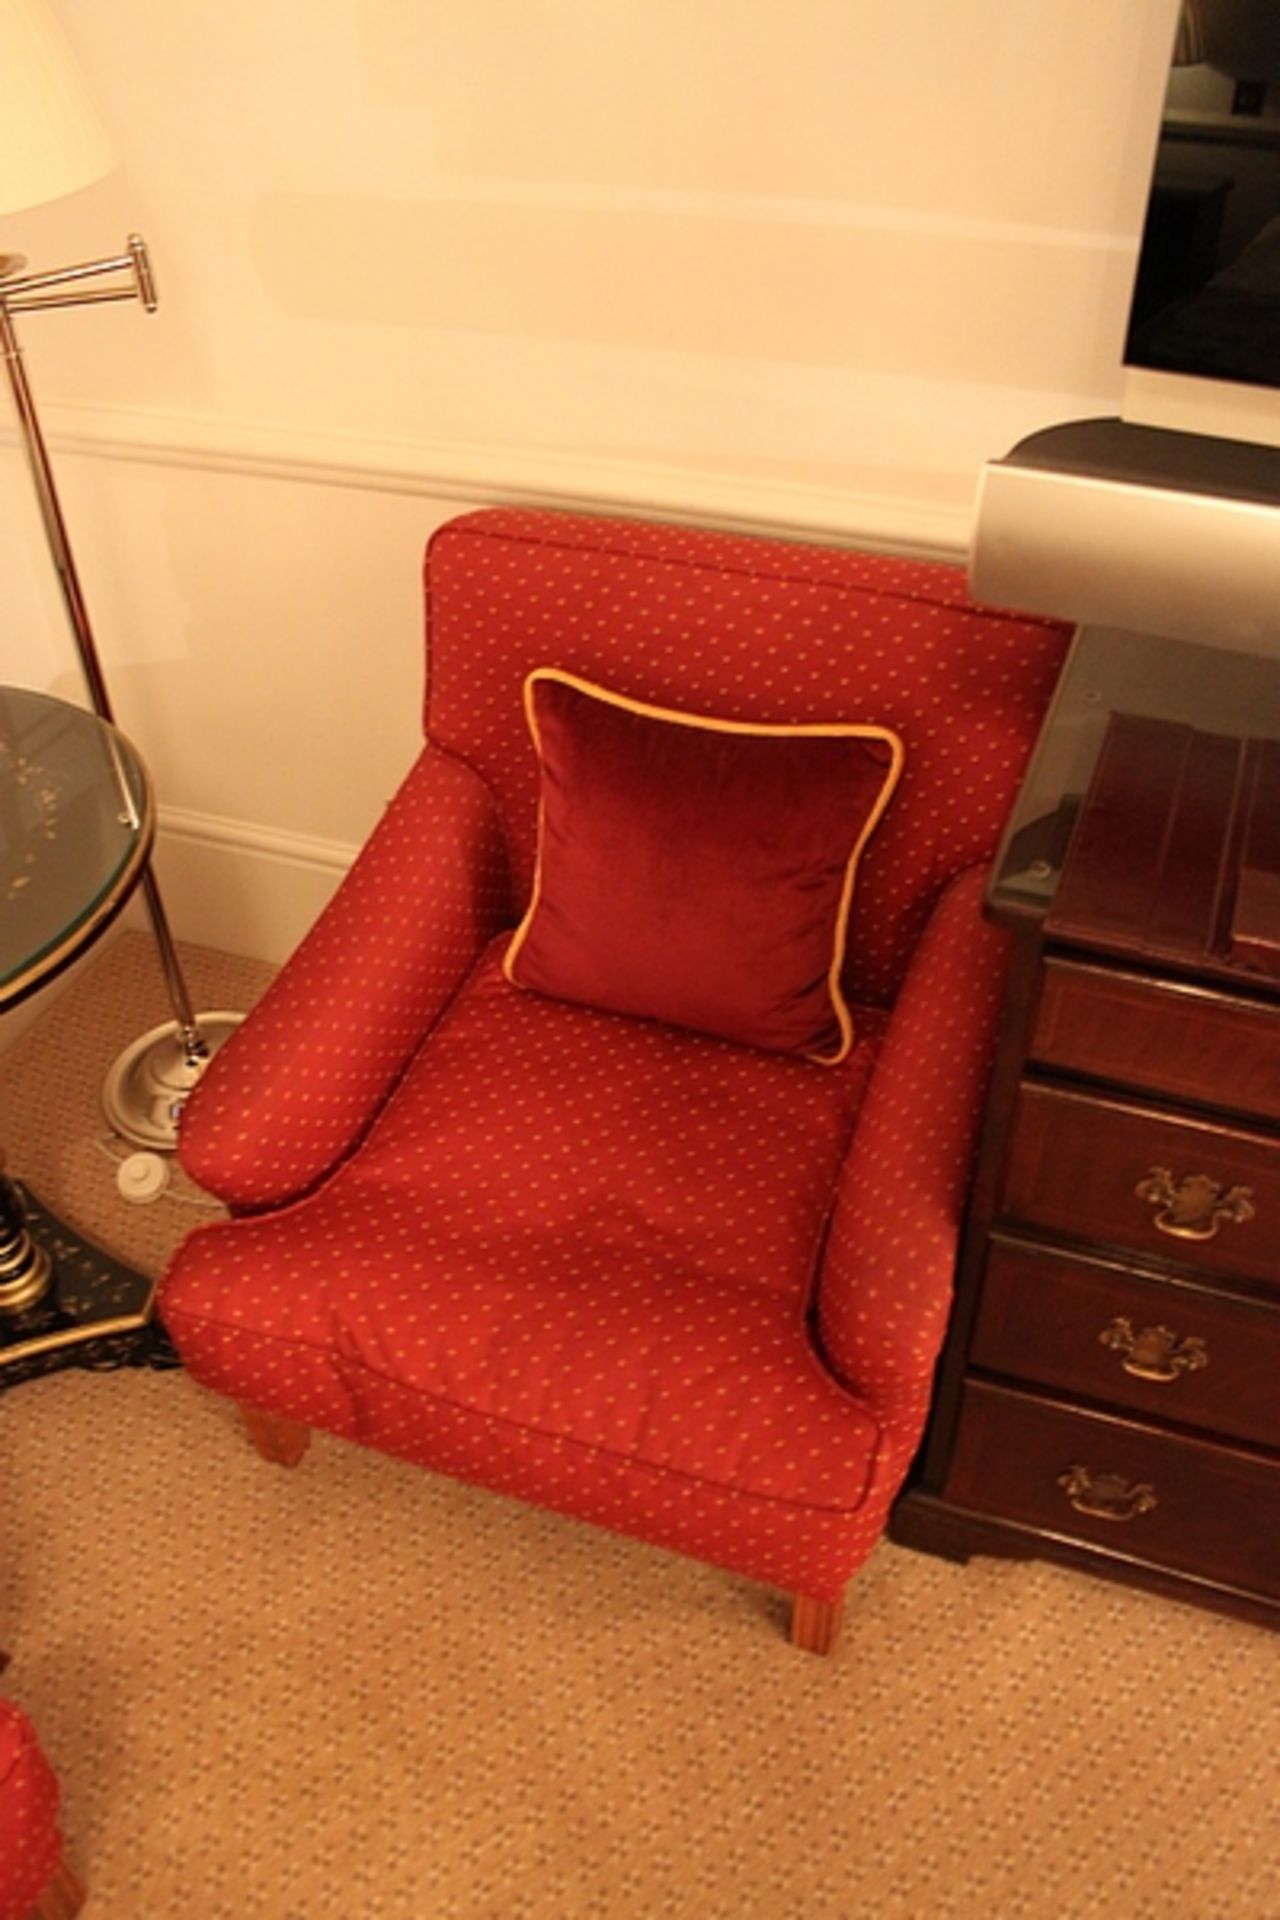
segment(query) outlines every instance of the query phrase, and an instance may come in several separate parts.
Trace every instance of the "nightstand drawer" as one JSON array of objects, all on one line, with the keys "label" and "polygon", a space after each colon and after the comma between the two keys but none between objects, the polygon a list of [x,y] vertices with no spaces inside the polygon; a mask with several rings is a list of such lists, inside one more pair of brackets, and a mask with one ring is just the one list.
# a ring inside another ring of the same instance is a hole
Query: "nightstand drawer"
[{"label": "nightstand drawer", "polygon": [[1203,1272],[1252,1277],[1280,1291],[1280,1141],[1274,1136],[1193,1121],[1162,1110],[1094,1097],[1049,1084],[1024,1082],[1018,1097],[1001,1204],[1004,1218],[1074,1239],[1130,1250],[1149,1258],[1194,1266]]},{"label": "nightstand drawer", "polygon": [[1043,982],[1028,1057],[1049,1067],[1084,1074],[1155,1095],[1217,1106],[1227,1111],[1280,1121],[1280,1006],[1218,990],[1050,957],[1044,963]]},{"label": "nightstand drawer", "polygon": [[1065,1255],[998,1237],[990,1245],[981,1302],[970,1350],[970,1365],[1127,1410],[1280,1449],[1280,1299],[1274,1308],[1141,1274],[1101,1261]]},{"label": "nightstand drawer", "polygon": [[947,1501],[1051,1534],[1101,1547],[1119,1556],[1194,1574],[1257,1594],[1280,1598],[1280,1464],[1233,1448],[1161,1433],[1149,1427],[972,1381],[964,1391],[955,1446],[944,1490]]}]

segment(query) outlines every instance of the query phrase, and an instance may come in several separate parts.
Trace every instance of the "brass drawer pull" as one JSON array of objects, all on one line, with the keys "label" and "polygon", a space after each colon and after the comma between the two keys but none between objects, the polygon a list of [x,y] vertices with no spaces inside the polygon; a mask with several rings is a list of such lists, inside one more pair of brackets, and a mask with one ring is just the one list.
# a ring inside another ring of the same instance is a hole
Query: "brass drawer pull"
[{"label": "brass drawer pull", "polygon": [[1146,1483],[1132,1483],[1113,1473],[1094,1473],[1086,1467],[1076,1465],[1059,1475],[1057,1483],[1065,1492],[1073,1508],[1084,1515],[1114,1522],[1126,1522],[1152,1510],[1159,1504],[1153,1487]]},{"label": "brass drawer pull", "polygon": [[1214,1237],[1223,1224],[1241,1224],[1255,1217],[1251,1188],[1235,1185],[1225,1188],[1208,1174],[1186,1174],[1175,1180],[1171,1169],[1154,1166],[1135,1188],[1135,1195],[1159,1208],[1154,1223],[1158,1230],[1175,1237],[1200,1241]]},{"label": "brass drawer pull", "polygon": [[1163,1325],[1146,1327],[1136,1334],[1130,1319],[1118,1315],[1099,1335],[1100,1344],[1122,1355],[1121,1366],[1126,1373],[1143,1380],[1163,1383],[1175,1381],[1181,1374],[1201,1369],[1208,1365],[1207,1342],[1200,1336],[1180,1336]]}]

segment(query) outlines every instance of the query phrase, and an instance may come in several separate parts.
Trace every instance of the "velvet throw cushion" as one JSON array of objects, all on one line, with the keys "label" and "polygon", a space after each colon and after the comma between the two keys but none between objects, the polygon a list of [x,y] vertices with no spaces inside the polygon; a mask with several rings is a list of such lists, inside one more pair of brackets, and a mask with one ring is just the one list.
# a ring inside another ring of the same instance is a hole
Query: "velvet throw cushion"
[{"label": "velvet throw cushion", "polygon": [[879,725],[843,724],[782,725],[721,720],[640,703],[555,668],[539,668],[525,682],[526,712],[540,764],[538,848],[532,898],[506,954],[505,972],[513,984],[604,1011],[646,1017],[748,1045],[834,1064],[849,1051],[854,1028],[839,986],[856,863],[900,776],[903,754],[897,734]]}]

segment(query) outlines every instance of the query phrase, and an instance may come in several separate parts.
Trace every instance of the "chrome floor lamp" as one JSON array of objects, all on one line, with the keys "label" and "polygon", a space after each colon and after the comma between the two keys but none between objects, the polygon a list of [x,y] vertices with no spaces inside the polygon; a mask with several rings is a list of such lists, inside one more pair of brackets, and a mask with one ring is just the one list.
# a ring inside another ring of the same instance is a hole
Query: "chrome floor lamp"
[{"label": "chrome floor lamp", "polygon": [[[0,0],[0,215],[60,197],[98,179],[116,164],[116,155],[87,95],[68,46],[45,0]],[[15,325],[15,314],[135,299],[150,313],[158,302],[145,243],[135,234],[121,255],[41,273],[26,273],[22,256],[0,254],[0,347],[47,540],[93,709],[108,722],[115,719]],[[116,1131],[136,1145],[166,1151],[175,1145],[181,1103],[242,1015],[225,1013],[195,1014],[155,877],[149,867],[141,884],[174,1016],[173,1022],[142,1036],[113,1064],[104,1091],[105,1114]]]}]

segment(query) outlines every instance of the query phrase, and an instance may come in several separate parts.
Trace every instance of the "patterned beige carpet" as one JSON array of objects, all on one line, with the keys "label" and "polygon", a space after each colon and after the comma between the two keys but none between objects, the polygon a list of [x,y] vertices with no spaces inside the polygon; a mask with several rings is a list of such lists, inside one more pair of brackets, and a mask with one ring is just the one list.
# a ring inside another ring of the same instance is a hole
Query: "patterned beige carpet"
[{"label": "patterned beige carpet", "polygon": [[[17,1386],[0,1400],[0,1643],[15,1655],[4,1688],[33,1713],[62,1778],[72,1858],[90,1883],[89,1920],[761,1920],[1279,1920],[1280,1636],[1059,1570],[977,1560],[966,1569],[882,1545],[855,1587],[843,1645],[828,1663],[788,1648],[779,1598],[714,1570],[459,1486],[322,1437],[297,1472],[268,1468],[249,1451],[229,1410],[176,1373],[63,1374]],[[101,1072],[120,1046],[165,1015],[146,936],[125,936],[1,1061],[0,1131],[17,1169],[53,1204],[135,1262],[156,1261],[197,1216],[192,1192],[139,1209],[118,1202],[96,1099]],[[192,988],[201,1006],[246,1006],[268,976],[245,963],[192,953]]]}]

